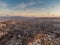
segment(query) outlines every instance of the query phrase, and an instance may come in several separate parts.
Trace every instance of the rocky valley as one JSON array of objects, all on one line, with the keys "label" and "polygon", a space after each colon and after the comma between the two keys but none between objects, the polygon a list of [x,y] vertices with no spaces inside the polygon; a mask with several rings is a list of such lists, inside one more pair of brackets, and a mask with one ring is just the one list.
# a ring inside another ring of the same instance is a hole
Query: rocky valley
[{"label": "rocky valley", "polygon": [[[22,19],[18,20],[11,20],[1,21],[0,24],[0,45],[60,45],[60,28],[59,25],[60,27],[60,22],[56,20],[60,19],[58,18],[59,19],[55,18],[39,18],[31,19],[27,19],[23,18],[26,20],[20,20]],[[54,22],[54,20],[55,20],[55,21]]]}]

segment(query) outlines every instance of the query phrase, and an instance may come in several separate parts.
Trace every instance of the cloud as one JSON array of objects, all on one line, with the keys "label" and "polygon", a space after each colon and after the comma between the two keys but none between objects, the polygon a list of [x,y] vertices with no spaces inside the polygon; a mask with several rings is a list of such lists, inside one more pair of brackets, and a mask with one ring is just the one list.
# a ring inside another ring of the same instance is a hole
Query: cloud
[{"label": "cloud", "polygon": [[[30,6],[30,7],[37,4],[43,3],[40,0],[38,1],[33,0],[26,3],[24,3],[25,2],[22,3],[17,5],[15,7],[13,7],[13,9],[11,10],[11,9],[8,9],[8,4],[5,3],[3,2],[0,2],[0,6],[2,8],[2,10],[0,10],[0,15],[9,15],[10,16],[10,15],[14,15],[15,16],[16,15],[17,16],[17,15],[20,15],[21,16],[23,15],[23,16],[36,16],[37,14],[40,15],[40,12],[39,12],[41,8],[38,9],[38,8],[35,7],[30,9],[30,8],[26,8]],[[20,11],[19,9],[21,9]],[[23,11],[22,9],[24,9]],[[16,10],[15,10],[16,9]],[[18,11],[19,10],[19,11]]]},{"label": "cloud", "polygon": [[27,7],[27,5],[23,3],[22,3],[18,5],[13,9],[16,9],[23,8]]},{"label": "cloud", "polygon": [[29,6],[31,6],[36,4],[36,2],[34,1],[30,1],[30,2],[26,4]]},{"label": "cloud", "polygon": [[[33,0],[26,3],[24,2],[17,5],[11,9],[8,9],[8,4],[5,3],[4,2],[0,2],[0,7],[2,8],[2,10],[0,10],[0,15],[9,15],[10,16],[10,15],[14,15],[15,16],[16,15],[17,16],[17,15],[20,15],[21,16],[23,15],[23,16],[32,16],[40,13],[37,13],[40,8],[38,10],[36,10],[36,8],[35,7],[30,9],[30,8],[27,8],[27,7],[32,7],[33,5],[39,4],[43,2],[38,1],[37,2],[35,0]],[[19,9],[21,9],[20,11]],[[34,12],[37,11],[37,12]],[[24,9],[22,10],[22,9]],[[35,9],[34,8],[35,8]],[[33,11],[34,10],[34,11]]]},{"label": "cloud", "polygon": [[3,9],[1,10],[0,11],[0,15],[5,15],[5,16],[10,14],[11,12],[11,10],[7,9]]},{"label": "cloud", "polygon": [[10,8],[9,10],[8,7],[7,3],[3,2],[0,1],[0,15],[5,15],[10,14],[11,10],[10,12]]},{"label": "cloud", "polygon": [[19,4],[12,8],[15,9],[23,9],[28,7],[31,6],[38,4],[44,3],[40,0],[36,0],[38,1],[32,0],[26,3],[22,2],[24,3]]},{"label": "cloud", "polygon": [[0,2],[0,8],[7,8],[7,4],[3,2]]},{"label": "cloud", "polygon": [[[34,5],[36,5],[44,3],[42,0],[29,0],[31,1],[24,3],[26,2],[23,2],[19,4],[12,8],[15,9],[19,9],[17,10],[22,9],[26,9],[28,7],[32,7]],[[33,7],[33,8],[34,8],[35,7]]]}]

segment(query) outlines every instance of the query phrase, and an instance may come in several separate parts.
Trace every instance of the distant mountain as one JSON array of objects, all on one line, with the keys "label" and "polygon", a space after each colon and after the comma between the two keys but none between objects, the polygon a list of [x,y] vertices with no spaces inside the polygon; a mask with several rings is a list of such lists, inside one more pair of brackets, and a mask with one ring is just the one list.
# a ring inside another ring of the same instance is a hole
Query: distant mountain
[{"label": "distant mountain", "polygon": [[9,20],[20,20],[31,19],[36,19],[33,17],[28,17],[16,16],[0,16],[0,21]]},{"label": "distant mountain", "polygon": [[38,20],[49,21],[60,21],[60,17],[29,17],[17,16],[0,16],[0,21],[12,20],[24,20],[28,19],[29,21],[29,18],[32,22],[34,20]]}]

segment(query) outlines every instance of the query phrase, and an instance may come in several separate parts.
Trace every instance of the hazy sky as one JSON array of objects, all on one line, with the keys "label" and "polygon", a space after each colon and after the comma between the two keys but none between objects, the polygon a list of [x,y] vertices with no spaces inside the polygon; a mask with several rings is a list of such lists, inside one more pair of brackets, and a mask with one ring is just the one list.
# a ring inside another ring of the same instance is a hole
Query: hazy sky
[{"label": "hazy sky", "polygon": [[41,17],[46,16],[44,17],[48,16],[46,17],[50,16],[48,17],[54,16],[58,16],[56,17],[60,16],[60,0],[0,0],[0,16],[8,16],[6,15],[11,16],[28,16],[31,17],[31,16],[35,17],[33,16],[37,17]]}]

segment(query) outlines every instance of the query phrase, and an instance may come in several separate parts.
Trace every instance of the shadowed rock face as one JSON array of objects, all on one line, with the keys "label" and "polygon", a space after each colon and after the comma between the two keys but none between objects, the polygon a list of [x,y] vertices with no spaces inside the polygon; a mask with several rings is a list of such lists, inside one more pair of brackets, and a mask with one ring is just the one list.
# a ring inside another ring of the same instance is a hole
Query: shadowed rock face
[{"label": "shadowed rock face", "polygon": [[[8,36],[0,42],[0,45],[54,45],[54,44],[52,40],[53,40],[49,35],[45,34],[38,34],[33,37],[35,38],[25,37],[21,37],[20,34],[16,33],[13,35]],[[7,39],[7,37],[8,37],[8,38]]]}]

